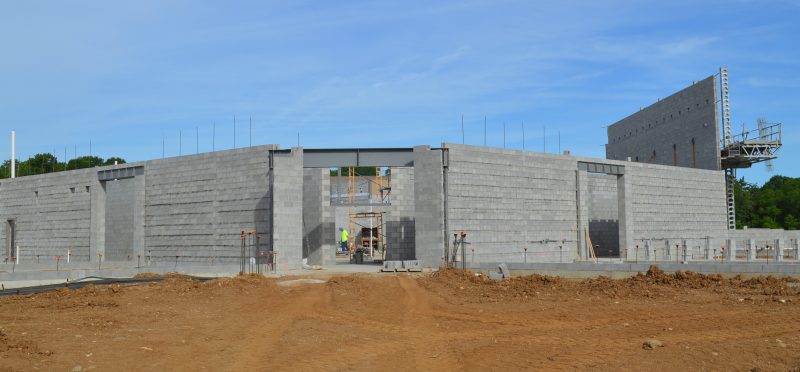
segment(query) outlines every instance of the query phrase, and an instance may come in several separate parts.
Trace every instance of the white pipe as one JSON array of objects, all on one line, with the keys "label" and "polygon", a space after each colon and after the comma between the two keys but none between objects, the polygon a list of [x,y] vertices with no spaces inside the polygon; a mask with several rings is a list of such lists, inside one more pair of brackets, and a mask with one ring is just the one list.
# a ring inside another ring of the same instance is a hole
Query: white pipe
[{"label": "white pipe", "polygon": [[11,177],[12,179],[16,177],[16,173],[15,168],[16,168],[15,157],[15,132],[16,131],[12,130],[11,135]]},{"label": "white pipe", "polygon": [[16,247],[16,251],[15,264],[19,264],[20,254],[20,250],[18,244]]}]

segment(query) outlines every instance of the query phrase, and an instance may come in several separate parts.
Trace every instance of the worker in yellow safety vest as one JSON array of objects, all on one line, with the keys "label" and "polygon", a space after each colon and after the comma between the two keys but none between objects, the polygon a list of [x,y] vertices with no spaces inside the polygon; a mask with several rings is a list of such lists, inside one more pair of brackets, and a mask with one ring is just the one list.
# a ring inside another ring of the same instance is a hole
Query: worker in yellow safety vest
[{"label": "worker in yellow safety vest", "polygon": [[348,250],[348,236],[349,234],[347,230],[340,226],[339,231],[341,232],[340,247],[341,251],[343,252],[347,252]]}]

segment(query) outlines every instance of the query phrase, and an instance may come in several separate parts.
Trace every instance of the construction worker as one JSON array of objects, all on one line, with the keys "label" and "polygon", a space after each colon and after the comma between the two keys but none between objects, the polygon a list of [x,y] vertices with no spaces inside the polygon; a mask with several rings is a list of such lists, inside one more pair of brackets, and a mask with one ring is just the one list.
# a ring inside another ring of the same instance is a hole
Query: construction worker
[{"label": "construction worker", "polygon": [[343,254],[344,253],[348,251],[348,240],[349,234],[347,230],[340,226],[339,230],[341,234],[340,244],[340,248]]}]

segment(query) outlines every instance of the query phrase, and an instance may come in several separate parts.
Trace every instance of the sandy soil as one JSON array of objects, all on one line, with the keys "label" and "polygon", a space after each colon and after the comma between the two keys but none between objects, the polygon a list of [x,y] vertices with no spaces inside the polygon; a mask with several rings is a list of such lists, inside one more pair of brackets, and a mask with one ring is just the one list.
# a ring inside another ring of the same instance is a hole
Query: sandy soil
[{"label": "sandy soil", "polygon": [[[476,275],[453,270],[426,275],[364,275],[336,276],[324,283],[308,280],[284,287],[275,280],[251,276],[202,282],[179,278],[136,286],[90,286],[77,290],[63,290],[37,295],[0,298],[0,370],[112,371],[135,370],[465,370],[717,370],[800,371],[800,292],[795,283],[771,278],[744,280],[690,274],[667,275],[656,270],[631,279],[617,281],[603,278],[578,282],[534,275],[496,283]],[[664,346],[646,350],[642,343],[653,338]]]}]

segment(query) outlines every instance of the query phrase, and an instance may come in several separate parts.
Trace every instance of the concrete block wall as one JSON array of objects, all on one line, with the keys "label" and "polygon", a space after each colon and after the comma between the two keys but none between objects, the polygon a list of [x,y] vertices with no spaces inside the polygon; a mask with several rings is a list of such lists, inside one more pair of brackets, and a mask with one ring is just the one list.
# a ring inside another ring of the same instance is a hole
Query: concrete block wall
[{"label": "concrete block wall", "polygon": [[36,254],[41,261],[47,260],[55,263],[55,256],[60,255],[65,261],[68,249],[72,252],[71,260],[80,261],[90,261],[91,229],[93,223],[92,202],[94,193],[102,193],[95,169],[84,169],[67,172],[62,172],[0,180],[0,240],[2,244],[1,256],[3,260],[11,261],[7,249],[7,221],[13,218],[16,222],[16,244],[20,249],[20,264],[36,262]]},{"label": "concrete block wall", "polygon": [[302,148],[294,148],[288,153],[275,153],[272,172],[273,192],[274,200],[272,204],[273,240],[273,250],[276,254],[280,268],[297,269],[302,266],[303,250],[302,242],[303,237],[303,163]]},{"label": "concrete block wall", "polygon": [[617,180],[618,176],[594,173],[589,173],[587,177],[588,183],[588,224],[590,237],[595,247],[595,253],[601,257],[612,257],[619,256],[619,213]]},{"label": "concrete block wall", "polygon": [[[146,256],[154,261],[174,261],[177,255],[179,262],[196,262],[214,264],[219,262],[238,263],[241,255],[241,231],[256,230],[261,237],[259,248],[266,251],[271,231],[269,188],[269,150],[274,147],[270,145],[158,160],[148,161],[145,167],[146,184],[145,231]],[[259,249],[251,247],[255,253]]]},{"label": "concrete block wall", "polygon": [[715,170],[719,170],[720,164],[719,138],[720,134],[717,117],[716,80],[714,76],[710,76],[619,121],[608,127],[608,143],[606,147],[606,155],[607,159],[626,160],[628,156],[634,161],[648,163]]},{"label": "concrete block wall", "polygon": [[551,262],[570,262],[578,257],[577,231],[577,158],[572,157],[484,147],[447,144],[449,150],[448,197],[448,218],[450,231],[466,231],[468,244],[467,262]]},{"label": "concrete block wall", "polygon": [[414,151],[414,204],[415,218],[414,231],[415,241],[414,248],[416,259],[422,261],[422,265],[426,267],[439,267],[443,261],[445,245],[444,215],[443,165],[442,152],[433,150],[428,146],[415,146]]},{"label": "concrete block wall", "polygon": [[106,229],[105,230],[105,260],[112,261],[124,261],[132,259],[134,252],[134,210],[136,202],[136,187],[135,178],[129,178],[125,179],[115,180],[104,182],[106,195],[105,214]]},{"label": "concrete block wall", "polygon": [[[710,238],[710,247],[720,246],[727,237],[727,228],[725,202],[725,182],[723,172],[708,170],[625,162],[625,175],[631,186],[631,203],[632,209],[626,217],[632,218],[632,244],[629,244],[626,256],[630,261],[636,259],[635,244],[643,248],[645,240],[650,240],[652,246],[666,248],[666,240],[671,241],[670,246],[674,250],[675,244],[683,245],[682,240],[687,240],[686,246],[692,251],[687,255],[689,260],[705,258],[706,239]],[[676,258],[665,250],[655,253],[660,257]],[[637,259],[642,259],[644,254],[642,249]]]},{"label": "concrete block wall", "polygon": [[303,228],[304,232],[303,247],[303,257],[307,258],[310,265],[328,265],[335,264],[335,232],[339,231],[334,227],[334,217],[330,197],[330,175],[328,169],[303,169]]},{"label": "concrete block wall", "polygon": [[415,185],[414,168],[407,168],[399,167],[391,169],[390,184],[392,189],[390,194],[391,208],[386,221],[386,239],[387,245],[386,260],[408,260],[415,259],[416,254],[415,249]]}]

